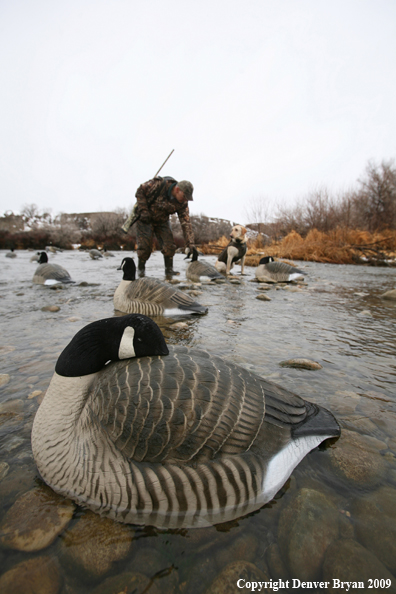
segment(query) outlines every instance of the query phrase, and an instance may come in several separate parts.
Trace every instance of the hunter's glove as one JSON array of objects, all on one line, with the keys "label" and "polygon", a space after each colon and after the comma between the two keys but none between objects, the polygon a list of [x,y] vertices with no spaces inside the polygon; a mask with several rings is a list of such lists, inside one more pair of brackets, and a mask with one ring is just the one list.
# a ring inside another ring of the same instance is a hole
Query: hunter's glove
[{"label": "hunter's glove", "polygon": [[151,216],[149,212],[147,211],[145,211],[140,214],[140,220],[145,224],[150,224],[151,222]]}]

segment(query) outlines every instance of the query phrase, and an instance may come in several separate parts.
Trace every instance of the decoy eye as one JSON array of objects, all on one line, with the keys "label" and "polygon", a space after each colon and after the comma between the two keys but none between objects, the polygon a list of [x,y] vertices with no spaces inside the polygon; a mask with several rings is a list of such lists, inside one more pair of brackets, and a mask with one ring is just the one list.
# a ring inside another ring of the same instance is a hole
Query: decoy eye
[{"label": "decoy eye", "polygon": [[137,341],[142,342],[142,339],[138,337],[137,340]]}]

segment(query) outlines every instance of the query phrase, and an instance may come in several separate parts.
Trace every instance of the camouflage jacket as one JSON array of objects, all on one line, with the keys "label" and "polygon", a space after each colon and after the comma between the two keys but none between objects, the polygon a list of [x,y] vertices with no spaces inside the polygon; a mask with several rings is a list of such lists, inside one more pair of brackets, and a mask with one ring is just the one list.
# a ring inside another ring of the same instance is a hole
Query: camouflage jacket
[{"label": "camouflage jacket", "polygon": [[137,206],[137,213],[141,215],[149,213],[153,224],[167,222],[170,215],[177,213],[182,229],[185,242],[187,247],[194,244],[194,237],[191,224],[189,210],[187,202],[180,204],[171,194],[171,190],[177,182],[172,177],[163,178],[159,176],[140,185],[136,192]]}]

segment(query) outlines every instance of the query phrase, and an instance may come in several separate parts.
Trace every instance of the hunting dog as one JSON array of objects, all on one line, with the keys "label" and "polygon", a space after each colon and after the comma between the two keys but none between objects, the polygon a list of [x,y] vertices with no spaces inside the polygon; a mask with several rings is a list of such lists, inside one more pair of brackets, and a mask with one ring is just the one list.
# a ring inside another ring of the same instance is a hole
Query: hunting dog
[{"label": "hunting dog", "polygon": [[247,232],[246,228],[241,225],[235,225],[232,229],[230,234],[231,240],[225,249],[220,254],[215,264],[215,268],[220,272],[224,274],[229,275],[232,268],[236,263],[240,263],[241,267],[241,274],[244,274],[244,262],[247,249],[247,245],[245,237]]}]

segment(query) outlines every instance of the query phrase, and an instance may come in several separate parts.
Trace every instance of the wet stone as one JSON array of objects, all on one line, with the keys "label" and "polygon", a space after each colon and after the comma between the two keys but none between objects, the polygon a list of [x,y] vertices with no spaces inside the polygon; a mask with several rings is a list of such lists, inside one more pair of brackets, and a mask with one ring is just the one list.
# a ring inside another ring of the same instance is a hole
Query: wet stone
[{"label": "wet stone", "polygon": [[339,538],[339,513],[332,501],[323,494],[316,490],[303,488],[298,491],[285,508],[281,512],[279,520],[278,533],[279,548],[291,576],[304,581],[319,578],[326,550],[331,543]]},{"label": "wet stone", "polygon": [[41,311],[48,312],[56,312],[60,311],[60,307],[55,305],[49,305],[41,308]]},{"label": "wet stone", "polygon": [[0,578],[0,592],[3,594],[58,594],[61,586],[61,579],[58,566],[56,562],[48,556],[35,557],[19,563],[3,574]]},{"label": "wet stone", "polygon": [[[152,582],[149,577],[140,573],[125,572],[119,575],[105,579],[102,583],[91,591],[91,594],[145,594],[148,592],[151,594],[161,594],[155,582]],[[161,588],[161,593],[163,592]]]},{"label": "wet stone", "polygon": [[322,366],[317,362],[308,359],[300,358],[293,359],[282,361],[278,364],[282,367],[286,367],[303,369],[312,370],[317,370],[322,369]]},{"label": "wet stone", "polygon": [[186,580],[185,585],[182,591],[186,594],[192,593],[196,594],[200,594],[205,591],[207,587],[211,584],[216,577],[217,574],[215,566],[213,562],[213,557],[207,554],[198,557],[194,554],[194,561]]},{"label": "wet stone", "polygon": [[382,562],[392,573],[396,574],[396,517],[395,490],[389,487],[383,487],[378,490],[358,499],[354,500],[351,511],[355,524],[356,534],[359,541],[370,551],[379,558]]},{"label": "wet stone", "polygon": [[32,399],[43,394],[43,391],[41,390],[35,390],[28,395],[28,399]]},{"label": "wet stone", "polygon": [[[214,580],[204,593],[207,594],[228,594],[237,590],[236,585],[239,579],[246,580],[242,583],[257,581],[255,582],[269,582],[269,577],[255,565],[246,561],[241,561],[237,560],[228,564]],[[261,592],[265,594],[273,593],[273,590],[262,588]]]},{"label": "wet stone", "polygon": [[10,378],[9,374],[0,374],[0,387],[4,386],[8,384],[10,380]]},{"label": "wet stone", "polygon": [[273,543],[266,549],[266,559],[269,571],[272,579],[277,580],[285,580],[289,579],[289,575],[284,562],[277,543]]},{"label": "wet stone", "polygon": [[358,486],[362,486],[373,487],[381,481],[385,475],[386,468],[385,463],[382,457],[378,455],[378,451],[375,446],[378,440],[373,443],[369,436],[363,436],[357,433],[343,429],[340,437],[334,446],[328,450],[329,455],[328,458],[333,469],[339,477]]},{"label": "wet stone", "polygon": [[257,301],[258,300],[265,301],[271,301],[271,298],[269,297],[265,294],[260,294],[256,296]]},{"label": "wet stone", "polygon": [[98,579],[103,577],[111,571],[115,563],[124,559],[130,553],[134,532],[129,526],[118,523],[110,519],[104,518],[88,510],[74,526],[66,531],[62,539],[62,560],[65,564],[68,571],[77,572],[82,579]]},{"label": "wet stone", "polygon": [[394,289],[392,290],[386,291],[385,293],[381,295],[382,298],[386,300],[389,300],[396,301],[396,289]]},{"label": "wet stone", "polygon": [[5,547],[22,551],[38,551],[50,545],[71,520],[75,507],[74,503],[61,497],[53,492],[50,488],[43,486],[32,490],[19,497],[12,507],[7,512],[3,519],[0,529],[1,534],[0,541]]},{"label": "wet stone", "polygon": [[[334,594],[342,591],[333,581],[334,577],[341,582],[363,582],[364,586],[363,590],[375,594],[382,594],[385,592],[392,594],[396,593],[395,581],[392,575],[381,562],[378,558],[357,542],[348,538],[347,540],[338,540],[331,544],[327,550],[323,567],[323,579],[330,582],[329,594]],[[377,579],[390,579],[392,584],[390,588],[372,588],[368,589],[369,581]]]},{"label": "wet stone", "polygon": [[254,560],[257,548],[258,548],[258,540],[253,534],[243,534],[237,538],[228,546],[220,549],[215,555],[215,559],[218,567],[224,567],[229,561],[231,559],[245,560],[251,562]]},{"label": "wet stone", "polygon": [[0,481],[4,479],[7,475],[9,470],[9,464],[6,462],[2,461],[1,463],[0,461]]},{"label": "wet stone", "polygon": [[188,328],[188,324],[184,322],[178,322],[171,325],[172,330],[173,329],[184,329]]}]

